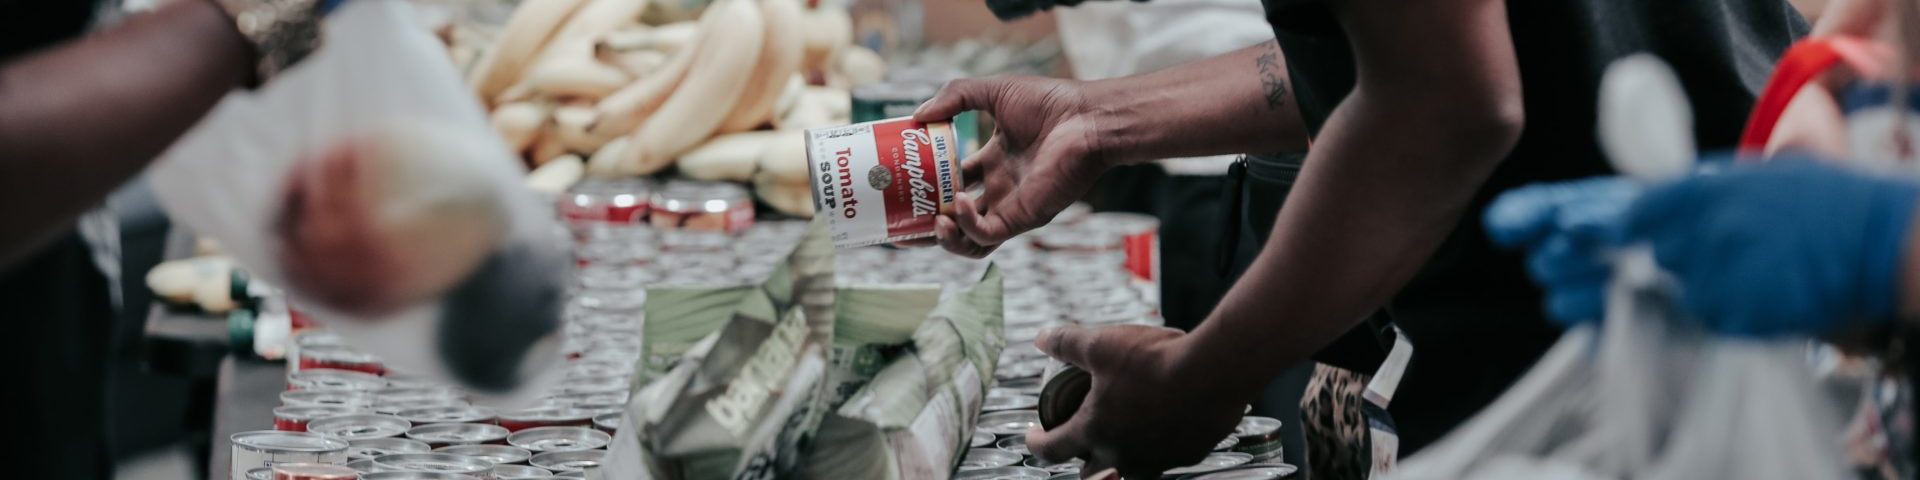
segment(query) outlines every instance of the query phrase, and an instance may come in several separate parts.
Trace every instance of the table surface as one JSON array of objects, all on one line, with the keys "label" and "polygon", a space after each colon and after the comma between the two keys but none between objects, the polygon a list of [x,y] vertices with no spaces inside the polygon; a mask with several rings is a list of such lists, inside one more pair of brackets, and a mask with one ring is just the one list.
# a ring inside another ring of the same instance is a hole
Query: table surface
[{"label": "table surface", "polygon": [[247,431],[272,429],[272,410],[279,404],[278,393],[284,388],[285,368],[283,363],[254,360],[238,360],[230,356],[219,362],[215,407],[212,430],[213,438],[209,465],[215,479],[230,471],[231,446],[228,439],[235,433]]}]

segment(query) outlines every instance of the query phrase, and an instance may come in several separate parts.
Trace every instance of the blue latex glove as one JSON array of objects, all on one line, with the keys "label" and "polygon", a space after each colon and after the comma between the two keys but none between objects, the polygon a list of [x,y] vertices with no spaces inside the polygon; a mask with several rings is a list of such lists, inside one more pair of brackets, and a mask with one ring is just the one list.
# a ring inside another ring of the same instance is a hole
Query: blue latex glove
[{"label": "blue latex glove", "polygon": [[1566,325],[1599,319],[1603,313],[1605,284],[1610,275],[1606,252],[1631,241],[1651,244],[1657,262],[1680,282],[1682,305],[1710,330],[1731,335],[1764,335],[1825,332],[1862,321],[1884,321],[1893,317],[1900,260],[1920,187],[1908,182],[1869,177],[1806,161],[1776,161],[1765,165],[1731,169],[1719,174],[1693,176],[1646,192],[1624,180],[1612,177],[1524,187],[1504,194],[1490,207],[1484,220],[1495,243],[1527,249],[1529,273],[1547,289],[1547,314]]},{"label": "blue latex glove", "polygon": [[1596,177],[1568,182],[1529,185],[1502,194],[1488,209],[1483,219],[1491,240],[1502,247],[1524,249],[1527,253],[1527,271],[1546,291],[1545,308],[1549,317],[1565,326],[1599,320],[1603,314],[1605,288],[1611,276],[1607,254],[1616,244],[1625,213],[1643,189],[1639,184],[1617,177]]},{"label": "blue latex glove", "polygon": [[1805,160],[1775,161],[1763,166],[1734,169],[1718,175],[1695,176],[1650,191],[1627,212],[1623,238],[1650,243],[1657,263],[1680,281],[1682,305],[1714,331],[1738,335],[1763,335],[1828,332],[1857,323],[1890,321],[1896,314],[1898,274],[1920,187],[1911,182],[1866,176]]}]

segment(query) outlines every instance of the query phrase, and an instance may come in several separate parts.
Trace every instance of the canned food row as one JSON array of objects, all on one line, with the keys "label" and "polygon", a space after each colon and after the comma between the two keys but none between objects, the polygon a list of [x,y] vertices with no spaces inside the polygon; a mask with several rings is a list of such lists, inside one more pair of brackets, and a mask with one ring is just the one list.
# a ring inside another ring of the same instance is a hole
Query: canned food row
[{"label": "canned food row", "polygon": [[749,192],[739,184],[724,182],[709,182],[675,179],[658,184],[648,179],[592,179],[578,183],[555,201],[557,214],[575,228],[576,232],[591,231],[599,224],[643,224],[662,229],[725,232],[740,232],[752,225],[754,217],[753,201]]},{"label": "canned food row", "polygon": [[[1033,456],[1026,443],[1026,432],[1042,426],[1040,411],[1031,409],[1032,396],[996,390],[987,398],[987,407],[978,420],[967,451],[961,459],[955,479],[980,480],[993,479],[1078,480],[1085,463],[1079,459],[1062,462],[1050,462]],[[1279,421],[1268,417],[1249,416],[1244,418],[1233,434],[1220,441],[1206,457],[1194,465],[1169,470],[1163,474],[1163,479],[1276,479],[1291,475],[1297,468],[1280,462]],[[1023,406],[1028,408],[995,409],[995,407]]]}]

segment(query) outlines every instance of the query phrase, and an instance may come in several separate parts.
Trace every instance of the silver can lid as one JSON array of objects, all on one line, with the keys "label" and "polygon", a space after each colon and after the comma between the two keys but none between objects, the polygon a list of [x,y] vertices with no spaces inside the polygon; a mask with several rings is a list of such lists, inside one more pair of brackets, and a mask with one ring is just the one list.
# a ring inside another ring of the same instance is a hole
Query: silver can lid
[{"label": "silver can lid", "polygon": [[995,445],[998,449],[1019,454],[1023,456],[1028,456],[1032,455],[1027,445],[1025,435],[1016,435],[998,440]]},{"label": "silver can lid", "polygon": [[1264,443],[1276,439],[1282,424],[1280,420],[1274,418],[1257,416],[1244,416],[1235,429],[1234,435],[1242,445]]},{"label": "silver can lid", "polygon": [[422,425],[440,423],[471,423],[491,421],[497,417],[497,412],[493,408],[465,405],[442,405],[437,406],[409,409],[396,412],[396,416],[417,425]]},{"label": "silver can lid", "polygon": [[492,462],[474,457],[444,453],[402,453],[383,456],[373,460],[375,464],[382,471],[431,472],[453,473],[484,474],[496,465]]},{"label": "silver can lid", "polygon": [[369,414],[355,414],[321,418],[310,421],[306,426],[309,432],[322,434],[350,441],[366,439],[392,437],[402,435],[412,428],[411,423],[403,419],[389,415]]},{"label": "silver can lid", "polygon": [[509,435],[508,444],[537,452],[599,449],[607,446],[611,440],[610,435],[594,429],[582,427],[539,427],[519,431]]},{"label": "silver can lid", "polygon": [[1023,435],[1031,428],[1040,426],[1040,420],[1037,410],[1009,410],[982,414],[976,425],[979,429],[1002,436],[1013,435]]},{"label": "silver can lid", "polygon": [[992,446],[996,438],[994,434],[976,429],[970,438],[969,447],[974,448],[988,447]]},{"label": "silver can lid", "polygon": [[273,472],[271,467],[248,469],[244,474],[245,480],[271,480]]},{"label": "silver can lid", "polygon": [[287,383],[294,388],[302,390],[371,390],[383,388],[387,385],[386,380],[381,377],[363,372],[347,370],[319,368],[310,368],[287,374]]},{"label": "silver can lid", "polygon": [[528,461],[531,465],[559,472],[566,472],[583,471],[588,468],[596,468],[601,465],[607,452],[603,450],[573,450],[567,451],[544,452],[535,455]]},{"label": "silver can lid", "polygon": [[511,480],[532,479],[551,478],[552,472],[541,468],[523,465],[496,465],[490,472],[491,477],[497,480]]},{"label": "silver can lid", "polygon": [[282,392],[279,396],[280,402],[286,406],[311,406],[316,405],[343,406],[365,408],[371,405],[373,397],[365,391],[345,390],[297,390]]},{"label": "silver can lid", "polygon": [[989,412],[1011,410],[1028,410],[1035,409],[1039,403],[1038,397],[1033,395],[1015,394],[997,395],[990,393],[985,400],[982,409]]},{"label": "silver can lid", "polygon": [[371,458],[363,459],[351,461],[345,465],[362,473],[362,474],[378,472],[380,471]]},{"label": "silver can lid", "polygon": [[382,471],[384,472],[365,473],[360,476],[361,480],[481,480],[481,477],[458,473],[432,472],[392,471]]},{"label": "silver can lid", "polygon": [[336,405],[293,405],[289,406],[276,407],[273,411],[275,418],[294,420],[311,420],[328,417],[365,413],[366,409],[352,406]]},{"label": "silver can lid", "polygon": [[526,463],[531,457],[533,452],[516,446],[477,444],[475,445],[457,445],[438,448],[433,452],[468,456],[480,458],[493,462],[497,465]]},{"label": "silver can lid", "polygon": [[1209,454],[1199,462],[1193,465],[1167,470],[1164,475],[1175,476],[1211,472],[1246,464],[1252,460],[1252,456],[1248,454],[1235,452],[1217,452]]},{"label": "silver can lid", "polygon": [[390,437],[349,440],[348,456],[355,460],[370,459],[386,455],[400,453],[422,453],[431,451],[430,446],[423,442],[404,438]]},{"label": "silver can lid", "polygon": [[598,415],[594,417],[593,422],[595,426],[603,430],[610,431],[617,431],[624,417],[624,412],[612,412]]},{"label": "silver can lid", "polygon": [[1064,473],[1076,473],[1081,471],[1085,464],[1084,460],[1076,458],[1063,462],[1049,462],[1037,457],[1031,457],[1025,460],[1024,465],[1028,467],[1039,468],[1055,474]]},{"label": "silver can lid", "polygon": [[1287,477],[1298,470],[1295,466],[1287,464],[1249,464],[1216,471],[1185,476],[1180,480],[1275,480]]},{"label": "silver can lid", "polygon": [[509,433],[507,429],[498,425],[465,423],[444,423],[415,427],[407,432],[406,437],[431,444],[438,443],[444,444],[451,443],[457,444],[480,443],[503,440]]},{"label": "silver can lid", "polygon": [[963,457],[958,468],[963,471],[970,470],[1003,467],[1017,465],[1023,460],[1023,456],[1017,453],[994,449],[970,449]]},{"label": "silver can lid", "polygon": [[953,480],[1047,480],[1054,475],[1046,471],[1036,468],[1020,466],[1003,467],[972,470],[963,470],[953,476]]},{"label": "silver can lid", "polygon": [[345,451],[350,444],[345,440],[308,432],[292,432],[267,430],[235,433],[229,439],[233,445],[254,451],[298,453],[328,453]]}]

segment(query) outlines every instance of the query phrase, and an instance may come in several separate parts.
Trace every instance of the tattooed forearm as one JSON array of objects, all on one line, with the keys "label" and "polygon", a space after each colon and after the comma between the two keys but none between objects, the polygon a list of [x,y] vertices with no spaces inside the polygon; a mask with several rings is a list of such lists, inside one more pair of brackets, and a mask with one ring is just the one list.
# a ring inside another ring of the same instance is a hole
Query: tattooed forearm
[{"label": "tattooed forearm", "polygon": [[1261,79],[1267,105],[1272,110],[1276,110],[1285,104],[1288,93],[1286,84],[1282,74],[1284,67],[1281,63],[1280,52],[1277,42],[1269,42],[1264,45],[1261,53],[1255,60]]}]

